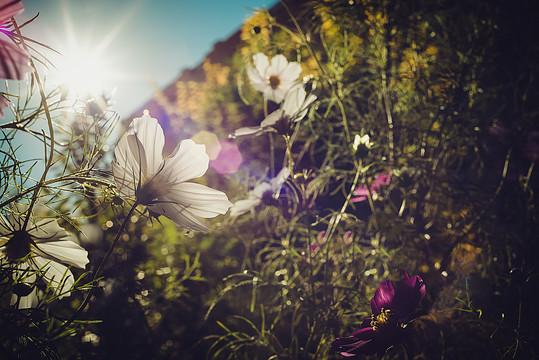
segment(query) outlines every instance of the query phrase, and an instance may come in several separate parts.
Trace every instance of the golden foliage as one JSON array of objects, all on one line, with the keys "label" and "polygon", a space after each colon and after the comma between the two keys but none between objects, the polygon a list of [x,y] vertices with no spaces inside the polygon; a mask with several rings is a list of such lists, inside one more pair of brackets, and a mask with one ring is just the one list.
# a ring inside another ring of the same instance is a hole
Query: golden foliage
[{"label": "golden foliage", "polygon": [[201,82],[195,81],[178,81],[176,84],[176,104],[177,112],[184,117],[189,117],[193,119],[202,119],[204,107],[207,101],[207,97],[220,87],[227,83],[230,70],[228,67],[218,63],[212,64],[209,59],[205,59],[203,65],[205,77],[205,81]]},{"label": "golden foliage", "polygon": [[271,22],[270,23],[271,17],[266,11],[258,11],[246,19],[241,29],[240,37],[244,45],[241,49],[241,54],[245,57],[249,57],[253,54],[259,52],[268,47],[272,31]]}]

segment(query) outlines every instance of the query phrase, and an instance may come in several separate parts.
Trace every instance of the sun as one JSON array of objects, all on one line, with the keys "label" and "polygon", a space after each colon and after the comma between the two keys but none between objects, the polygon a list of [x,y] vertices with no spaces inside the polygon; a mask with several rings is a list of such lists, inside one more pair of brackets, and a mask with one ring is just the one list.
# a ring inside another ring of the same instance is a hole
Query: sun
[{"label": "sun", "polygon": [[56,62],[55,67],[54,83],[65,91],[71,97],[86,98],[90,98],[101,94],[105,91],[110,91],[114,85],[110,82],[115,78],[112,64],[101,51],[96,51],[98,49],[77,44],[68,49]]}]

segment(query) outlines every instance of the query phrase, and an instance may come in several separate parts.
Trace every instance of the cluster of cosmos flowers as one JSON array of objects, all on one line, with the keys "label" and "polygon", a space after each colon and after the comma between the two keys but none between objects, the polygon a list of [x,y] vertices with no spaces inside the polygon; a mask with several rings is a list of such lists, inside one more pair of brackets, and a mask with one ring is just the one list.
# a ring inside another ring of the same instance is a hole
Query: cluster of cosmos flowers
[{"label": "cluster of cosmos flowers", "polygon": [[[232,204],[225,193],[191,181],[204,175],[208,169],[209,159],[204,145],[197,144],[190,139],[182,140],[170,155],[163,157],[165,139],[163,130],[158,121],[145,111],[141,117],[133,119],[127,130],[119,140],[114,151],[115,159],[112,165],[112,173],[118,193],[124,199],[131,200],[132,210],[140,205],[146,208],[151,217],[165,216],[184,229],[205,232],[211,230],[203,219],[225,214],[230,209],[230,216],[239,216],[272,199],[277,199],[283,186],[291,174],[290,167],[285,167],[274,177],[257,185],[244,199]],[[52,291],[58,300],[71,294],[75,282],[70,266],[84,269],[89,262],[87,251],[78,244],[77,236],[61,227],[55,218],[41,214],[26,205],[18,205],[11,208],[7,217],[0,215],[0,267],[9,271],[14,282],[12,304],[22,309],[38,307],[42,304],[45,292]],[[404,326],[414,318],[414,312],[425,293],[425,285],[419,276],[409,277],[406,272],[404,281],[396,287],[390,280],[382,283],[371,301],[372,317],[364,320],[359,329],[349,337],[337,338],[330,347],[346,357],[383,352],[398,343]],[[231,137],[257,136],[270,131],[288,137],[317,99],[315,95],[306,93],[304,82],[299,79],[302,69],[298,62],[290,62],[281,54],[270,59],[265,54],[259,53],[253,56],[253,66],[246,69],[252,87],[262,93],[266,101],[273,101],[280,107],[265,117],[259,126],[238,128]],[[11,42],[0,38],[0,78],[22,80],[31,69],[29,65],[30,57],[15,40],[16,36],[8,29],[12,17],[23,11],[22,1],[0,0],[0,30]],[[355,189],[353,202],[364,201],[391,180],[391,174],[380,174],[369,186]],[[355,146],[370,147],[368,136],[356,137]],[[9,100],[0,93],[0,111],[9,105]]]}]

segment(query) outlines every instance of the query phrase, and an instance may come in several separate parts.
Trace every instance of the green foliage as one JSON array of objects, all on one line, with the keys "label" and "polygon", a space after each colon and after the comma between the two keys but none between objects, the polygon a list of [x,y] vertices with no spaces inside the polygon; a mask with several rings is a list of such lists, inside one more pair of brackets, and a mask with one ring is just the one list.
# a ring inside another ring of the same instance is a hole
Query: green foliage
[{"label": "green foliage", "polygon": [[[342,356],[329,349],[334,338],[352,335],[371,314],[370,300],[381,281],[402,279],[404,271],[422,276],[427,289],[418,318],[407,326],[403,344],[387,351],[384,358],[528,359],[536,357],[537,312],[534,301],[537,290],[537,149],[537,49],[529,35],[535,33],[531,0],[511,4],[500,1],[333,1],[296,2],[292,12],[284,2],[279,16],[262,11],[243,26],[241,47],[228,63],[205,69],[208,80],[226,68],[225,82],[213,79],[199,105],[193,128],[208,128],[223,138],[242,126],[256,126],[279,105],[266,100],[250,85],[246,70],[257,51],[272,57],[279,54],[300,64],[305,88],[318,97],[303,119],[290,125],[290,131],[235,139],[245,161],[235,174],[220,175],[210,170],[204,181],[226,192],[232,201],[247,199],[251,190],[287,167],[292,172],[276,195],[262,197],[258,206],[239,216],[218,216],[208,234],[184,232],[166,218],[150,218],[146,209],[120,197],[110,175],[111,155],[105,150],[117,118],[107,111],[81,112],[66,119],[67,104],[54,93],[45,96],[34,68],[27,96],[20,95],[12,120],[1,123],[1,210],[4,217],[15,213],[30,221],[40,205],[69,231],[98,234],[79,237],[90,253],[90,272],[76,271],[77,281],[64,300],[49,286],[15,276],[12,267],[2,264],[0,276],[0,327],[14,331],[2,332],[1,347],[16,358],[289,359],[336,359]],[[45,150],[45,160],[24,161],[13,139],[19,133],[31,134]],[[22,311],[10,302],[12,293],[23,295],[31,287],[44,291],[38,307]],[[355,138],[368,135],[370,145],[354,144]],[[30,97],[39,97],[41,105],[30,107]],[[30,211],[16,210],[15,204],[26,204]],[[379,175],[392,176],[380,186]]]}]

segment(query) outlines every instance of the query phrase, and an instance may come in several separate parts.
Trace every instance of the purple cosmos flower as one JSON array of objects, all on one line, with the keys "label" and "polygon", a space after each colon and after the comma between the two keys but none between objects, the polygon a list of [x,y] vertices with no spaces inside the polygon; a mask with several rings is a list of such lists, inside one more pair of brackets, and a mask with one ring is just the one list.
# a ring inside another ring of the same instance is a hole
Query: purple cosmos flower
[{"label": "purple cosmos flower", "polygon": [[417,275],[410,278],[406,271],[405,278],[396,288],[390,280],[381,283],[371,301],[372,316],[363,321],[359,330],[355,332],[350,336],[341,338],[336,338],[331,345],[331,349],[340,353],[344,356],[349,357],[360,355],[371,355],[377,353],[383,353],[393,346],[399,343],[402,338],[405,324],[413,319],[415,310],[425,293],[425,285],[422,279]]},{"label": "purple cosmos flower", "polygon": [[[379,174],[370,186],[370,191],[373,195],[377,194],[377,190],[383,186],[389,184],[391,180],[391,174]],[[351,202],[361,202],[367,200],[368,196],[368,191],[366,186],[362,186],[355,189],[353,193],[357,197],[351,198]]]}]

